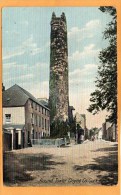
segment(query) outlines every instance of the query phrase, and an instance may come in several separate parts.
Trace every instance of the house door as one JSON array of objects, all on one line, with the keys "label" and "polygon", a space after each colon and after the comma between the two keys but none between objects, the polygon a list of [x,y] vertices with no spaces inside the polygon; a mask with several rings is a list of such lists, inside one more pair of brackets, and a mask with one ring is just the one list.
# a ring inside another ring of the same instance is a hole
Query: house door
[{"label": "house door", "polygon": [[15,133],[15,149],[18,149],[18,133]]},{"label": "house door", "polygon": [[3,136],[3,147],[4,151],[8,151],[12,150],[12,134],[4,133]]},{"label": "house door", "polygon": [[22,148],[26,147],[25,146],[25,134],[26,133],[22,132]]}]

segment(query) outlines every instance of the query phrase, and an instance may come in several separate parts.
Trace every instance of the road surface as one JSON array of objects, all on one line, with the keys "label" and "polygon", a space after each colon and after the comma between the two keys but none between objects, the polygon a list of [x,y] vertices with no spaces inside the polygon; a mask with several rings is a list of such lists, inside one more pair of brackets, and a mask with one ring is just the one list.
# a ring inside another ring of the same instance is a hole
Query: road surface
[{"label": "road surface", "polygon": [[66,147],[57,148],[53,147],[26,148],[19,150],[15,150],[12,152],[8,152],[4,154],[4,184],[10,186],[88,186],[111,185],[117,185],[117,171],[118,167],[117,152],[117,143],[108,142],[101,140],[95,140],[94,142],[86,140],[83,144],[71,144]]}]

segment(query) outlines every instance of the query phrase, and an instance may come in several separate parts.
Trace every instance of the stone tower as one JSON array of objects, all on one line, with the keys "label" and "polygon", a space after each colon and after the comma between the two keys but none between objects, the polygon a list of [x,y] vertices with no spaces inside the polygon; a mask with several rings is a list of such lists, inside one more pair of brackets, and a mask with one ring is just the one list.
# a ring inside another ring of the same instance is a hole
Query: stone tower
[{"label": "stone tower", "polygon": [[50,118],[51,122],[54,120],[58,119],[61,121],[68,121],[69,102],[68,87],[68,55],[67,36],[67,27],[65,14],[63,12],[62,15],[60,17],[56,17],[55,13],[52,14],[51,25],[51,33],[50,52],[50,73],[49,92],[49,100],[50,114]]}]

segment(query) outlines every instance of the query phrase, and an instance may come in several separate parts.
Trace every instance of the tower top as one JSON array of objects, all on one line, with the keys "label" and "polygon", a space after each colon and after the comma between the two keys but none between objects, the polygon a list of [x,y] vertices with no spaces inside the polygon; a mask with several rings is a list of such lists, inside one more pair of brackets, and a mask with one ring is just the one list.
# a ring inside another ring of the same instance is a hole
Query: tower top
[{"label": "tower top", "polygon": [[55,19],[56,17],[55,12],[53,12],[52,15],[52,19]]},{"label": "tower top", "polygon": [[53,22],[55,20],[61,20],[65,22],[66,22],[66,20],[65,13],[63,11],[60,17],[56,17],[56,15],[54,11],[52,14],[52,18]]},{"label": "tower top", "polygon": [[61,18],[62,20],[66,21],[65,13],[63,12],[62,11]]}]

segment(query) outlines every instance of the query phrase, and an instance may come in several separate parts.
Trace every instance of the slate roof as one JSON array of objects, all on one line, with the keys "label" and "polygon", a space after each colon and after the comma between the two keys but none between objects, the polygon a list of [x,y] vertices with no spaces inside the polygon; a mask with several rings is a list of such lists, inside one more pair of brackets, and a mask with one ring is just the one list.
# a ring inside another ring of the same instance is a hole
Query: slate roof
[{"label": "slate roof", "polygon": [[38,99],[39,102],[45,106],[48,107],[48,102],[44,100],[40,100]]},{"label": "slate roof", "polygon": [[14,85],[8,89],[4,91],[3,92],[2,103],[3,107],[13,107],[24,106],[29,98],[30,99],[32,100],[43,107],[49,110],[49,109],[37,100],[34,96],[24,89],[16,84]]}]

